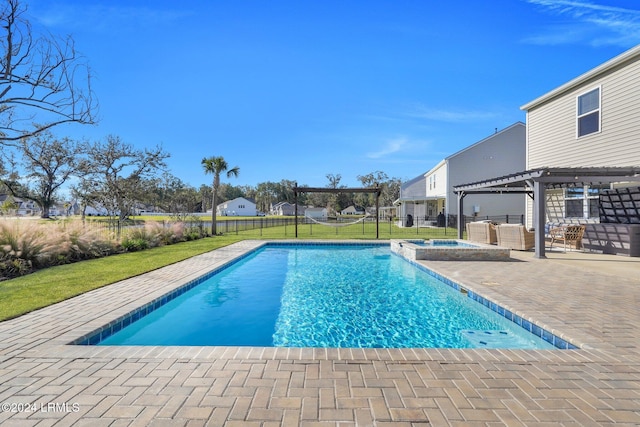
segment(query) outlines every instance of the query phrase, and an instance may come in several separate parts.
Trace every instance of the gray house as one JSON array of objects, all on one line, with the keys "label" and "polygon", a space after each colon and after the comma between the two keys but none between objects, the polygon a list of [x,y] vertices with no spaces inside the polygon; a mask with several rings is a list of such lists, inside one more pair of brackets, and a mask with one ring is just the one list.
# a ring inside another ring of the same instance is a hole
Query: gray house
[{"label": "gray house", "polygon": [[[412,223],[419,226],[433,224],[439,213],[456,215],[458,198],[454,191],[453,187],[460,184],[478,181],[497,176],[505,175],[523,170],[526,164],[526,129],[524,123],[518,122],[489,136],[447,157],[423,175],[417,177],[403,184],[400,197],[396,202],[399,207],[399,214],[403,219],[412,214]],[[499,199],[484,194],[474,194],[466,196],[463,213],[467,218],[476,219],[491,217],[504,221],[506,216],[519,220],[525,213],[526,203],[524,194],[511,194]]]},{"label": "gray house", "polygon": [[[473,182],[514,173],[524,170],[526,163],[526,125],[521,122],[517,122],[512,125],[491,135],[456,153],[446,158],[447,189],[445,207],[446,213],[457,214],[457,195],[453,192],[453,187],[460,184]],[[526,201],[524,195],[506,195],[500,198],[479,194],[467,195],[464,202],[464,216],[481,219],[487,217],[508,215],[515,217],[519,217],[525,213]]]},{"label": "gray house", "polygon": [[[639,45],[532,101],[521,107],[527,114],[527,170],[545,167],[591,167],[602,168],[609,167],[640,166],[640,80],[640,49]],[[580,185],[546,190],[546,214],[548,222],[599,222],[598,201],[601,191],[614,187],[629,186],[624,183],[612,184],[608,182],[596,183],[585,182]],[[529,217],[533,213],[530,202]],[[633,185],[638,186],[637,180]]]},{"label": "gray house", "polygon": [[[509,189],[529,193],[533,196],[527,199],[527,225],[535,227],[535,257],[545,258],[545,230],[557,223],[586,223],[582,242],[584,247],[609,253],[640,254],[640,226],[635,223],[640,220],[640,199],[634,199],[640,179],[640,111],[637,107],[640,103],[640,49],[639,45],[520,107],[527,115],[526,165],[521,171],[510,174],[497,173],[483,181],[469,181],[456,187],[457,192],[492,191],[498,194]],[[615,198],[619,199],[611,204],[613,220],[604,215],[606,222],[600,221],[599,213],[602,203]],[[615,209],[623,210],[623,215],[616,214]],[[502,196],[492,198],[497,201]]]},{"label": "gray house", "polygon": [[[271,205],[270,211],[270,215],[287,216],[295,216],[295,205],[287,202],[279,202]],[[298,204],[298,214],[303,215],[306,208]]]}]

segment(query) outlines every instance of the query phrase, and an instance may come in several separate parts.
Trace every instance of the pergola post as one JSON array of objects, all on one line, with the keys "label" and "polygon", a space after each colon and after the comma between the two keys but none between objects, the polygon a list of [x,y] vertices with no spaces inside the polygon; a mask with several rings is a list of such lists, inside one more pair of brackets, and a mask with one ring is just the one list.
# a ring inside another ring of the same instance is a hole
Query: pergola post
[{"label": "pergola post", "polygon": [[463,200],[465,196],[464,190],[457,193],[458,198],[457,209],[457,238],[462,240],[463,236],[464,223],[463,214]]},{"label": "pergola post", "polygon": [[297,183],[294,189],[294,213],[295,233],[295,238],[298,238],[298,198]]},{"label": "pergola post", "polygon": [[379,239],[379,199],[381,192],[378,185],[376,184],[376,234],[376,239]]},{"label": "pergola post", "polygon": [[546,198],[545,193],[545,187],[544,183],[534,179],[533,188],[534,191],[533,196],[534,199],[533,204],[534,209],[533,216],[533,224],[535,228],[535,258],[546,258],[545,251],[545,225],[546,221],[545,206],[545,202]]}]

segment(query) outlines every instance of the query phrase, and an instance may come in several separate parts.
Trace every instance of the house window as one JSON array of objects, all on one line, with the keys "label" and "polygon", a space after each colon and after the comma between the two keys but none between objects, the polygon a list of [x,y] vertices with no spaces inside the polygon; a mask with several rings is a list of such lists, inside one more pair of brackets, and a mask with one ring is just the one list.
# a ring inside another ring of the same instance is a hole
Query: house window
[{"label": "house window", "polygon": [[601,189],[609,187],[607,186],[592,186],[590,187],[583,187],[567,188],[565,191],[565,218],[599,218],[599,196]]},{"label": "house window", "polygon": [[576,188],[567,188],[565,191],[565,217],[572,218],[583,218],[584,216],[583,210],[584,198],[584,187],[578,187]]},{"label": "house window", "polygon": [[241,209],[245,208],[245,206],[243,205],[239,205],[238,208]]},{"label": "house window", "polygon": [[577,136],[580,137],[599,132],[600,130],[600,89],[599,87],[577,97]]}]

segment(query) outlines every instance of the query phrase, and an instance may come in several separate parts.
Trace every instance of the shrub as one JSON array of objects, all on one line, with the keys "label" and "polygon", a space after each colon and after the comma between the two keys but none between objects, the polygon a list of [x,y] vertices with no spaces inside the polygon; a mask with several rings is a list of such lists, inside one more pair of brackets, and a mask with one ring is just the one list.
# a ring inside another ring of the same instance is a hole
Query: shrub
[{"label": "shrub", "polygon": [[122,241],[118,243],[111,234],[95,224],[78,220],[43,223],[39,221],[23,221],[8,220],[0,222],[0,280],[15,277],[29,273],[36,269],[110,255],[122,251],[138,251],[161,245],[166,245],[186,240],[195,240],[207,235],[201,221],[196,221],[196,226],[186,227],[184,222],[175,222],[168,226],[158,222],[150,222],[144,225],[124,229]]},{"label": "shrub", "polygon": [[4,259],[0,259],[0,281],[3,280],[28,274],[32,272],[33,270],[31,263],[25,260],[17,258],[8,258]]},{"label": "shrub", "polygon": [[68,253],[71,261],[103,257],[117,252],[117,245],[115,241],[109,237],[102,235],[99,230],[88,228],[79,221],[75,221],[65,228],[65,239],[69,246]]},{"label": "shrub", "polygon": [[22,259],[35,266],[38,265],[39,258],[43,249],[46,244],[44,239],[46,234],[38,225],[31,222],[21,223],[6,221],[0,222],[0,258],[7,259]]},{"label": "shrub", "polygon": [[143,250],[149,248],[149,242],[142,238],[125,238],[121,244],[124,250],[131,252]]},{"label": "shrub", "polygon": [[184,224],[180,222],[171,224],[170,226],[165,226],[165,224],[158,222],[148,222],[143,226],[130,229],[123,240],[123,246],[125,241],[138,240],[143,240],[147,242],[148,247],[156,247],[156,246],[172,244],[184,240]]}]

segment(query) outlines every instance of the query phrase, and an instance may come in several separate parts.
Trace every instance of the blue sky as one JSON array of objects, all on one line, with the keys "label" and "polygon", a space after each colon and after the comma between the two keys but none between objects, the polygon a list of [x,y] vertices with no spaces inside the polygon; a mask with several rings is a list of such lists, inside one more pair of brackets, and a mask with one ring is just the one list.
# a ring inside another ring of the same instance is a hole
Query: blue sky
[{"label": "blue sky", "polygon": [[100,104],[99,125],[58,128],[57,134],[99,140],[111,133],[140,148],[161,145],[172,155],[168,161],[170,171],[190,185],[210,184],[199,163],[204,156],[223,155],[230,165],[240,167],[240,176],[229,181],[233,185],[254,185],[265,181],[296,180],[300,185],[326,186],[325,174],[342,174],[342,184],[358,186],[357,176],[380,170],[405,181],[423,173],[447,156],[526,117],[518,107],[640,43],[640,1],[588,0],[322,1],[89,0],[29,0],[29,13],[34,21],[56,34],[74,36],[77,49],[87,57],[95,75],[94,88]]}]

